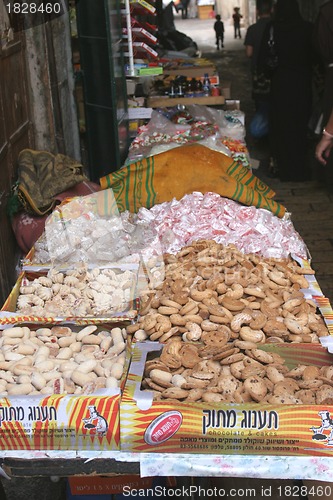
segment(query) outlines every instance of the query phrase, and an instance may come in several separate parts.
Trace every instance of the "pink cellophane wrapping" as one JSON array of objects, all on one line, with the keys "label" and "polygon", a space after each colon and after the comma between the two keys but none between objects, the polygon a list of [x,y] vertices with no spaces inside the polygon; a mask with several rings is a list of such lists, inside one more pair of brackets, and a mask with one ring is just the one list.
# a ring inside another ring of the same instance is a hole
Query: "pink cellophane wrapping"
[{"label": "pink cellophane wrapping", "polygon": [[[291,220],[287,217],[280,219],[267,210],[244,206],[235,201],[224,198],[214,193],[203,194],[196,192],[189,195],[185,195],[182,199],[155,205],[151,209],[141,208],[137,214],[138,222],[149,225],[150,231],[158,233],[159,241],[155,252],[161,251],[161,245],[163,252],[175,253],[193,241],[203,239],[212,239],[225,245],[232,244],[245,253],[256,253],[265,257],[284,258],[294,254],[304,258],[308,257],[307,247],[295,229]],[[154,248],[150,245],[150,252],[154,254]]]}]

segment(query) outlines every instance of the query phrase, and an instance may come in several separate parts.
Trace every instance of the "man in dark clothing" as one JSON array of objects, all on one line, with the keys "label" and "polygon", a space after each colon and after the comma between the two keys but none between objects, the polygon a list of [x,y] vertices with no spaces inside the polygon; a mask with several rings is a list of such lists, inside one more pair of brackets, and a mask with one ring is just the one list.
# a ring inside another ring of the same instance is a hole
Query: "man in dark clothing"
[{"label": "man in dark clothing", "polygon": [[[313,25],[302,18],[297,0],[277,0],[274,11],[273,29],[274,43],[278,58],[277,68],[270,75],[271,84],[269,105],[270,117],[270,144],[272,155],[276,159],[280,181],[302,181],[311,179],[311,173],[307,155],[308,125],[312,107],[312,79],[313,51],[312,43],[313,31]],[[259,55],[258,66],[265,67],[269,50],[270,29],[268,25],[263,37]]]},{"label": "man in dark clothing", "polygon": [[[256,89],[254,78],[255,78],[259,52],[260,47],[263,34],[267,25],[271,21],[272,0],[262,0],[258,6],[257,13],[258,17],[258,21],[250,26],[249,27],[246,33],[244,44],[247,56],[251,59],[252,87],[252,95],[255,102],[255,107],[257,108],[259,102],[263,99],[263,94],[259,92],[259,89]],[[267,89],[267,94],[269,90]]]},{"label": "man in dark clothing", "polygon": [[258,129],[256,125],[258,122],[262,124],[268,121],[268,127],[263,127],[269,131],[269,105],[270,79],[263,74],[259,74],[257,70],[258,57],[262,39],[267,26],[271,22],[272,0],[262,0],[257,3],[257,22],[249,26],[247,30],[244,43],[246,54],[251,59],[252,91],[252,98],[253,98],[256,112],[250,124],[250,133],[254,139],[260,139],[261,148],[264,153],[260,161],[259,168],[267,171],[269,176],[275,176],[276,172],[274,167],[274,163],[269,150],[268,133],[259,127],[260,136],[256,135],[254,131]]},{"label": "man in dark clothing", "polygon": [[187,19],[188,15],[188,10],[189,0],[181,0],[182,15],[182,19]]}]

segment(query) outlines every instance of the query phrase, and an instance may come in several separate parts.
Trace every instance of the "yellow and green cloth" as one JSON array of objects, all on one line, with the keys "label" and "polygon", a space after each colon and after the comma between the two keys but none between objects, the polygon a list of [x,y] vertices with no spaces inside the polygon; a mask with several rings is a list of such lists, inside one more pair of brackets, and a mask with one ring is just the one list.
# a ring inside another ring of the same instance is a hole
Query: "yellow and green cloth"
[{"label": "yellow and green cloth", "polygon": [[247,205],[269,210],[275,215],[282,218],[286,211],[285,207],[273,200],[275,192],[238,162],[219,152],[198,144],[191,144],[178,147],[141,160],[124,167],[99,179],[102,189],[112,188],[119,211],[126,211],[136,212],[142,207],[149,208],[156,204],[172,200],[173,198],[180,199],[186,194],[190,194],[195,191],[204,193],[213,192]]}]

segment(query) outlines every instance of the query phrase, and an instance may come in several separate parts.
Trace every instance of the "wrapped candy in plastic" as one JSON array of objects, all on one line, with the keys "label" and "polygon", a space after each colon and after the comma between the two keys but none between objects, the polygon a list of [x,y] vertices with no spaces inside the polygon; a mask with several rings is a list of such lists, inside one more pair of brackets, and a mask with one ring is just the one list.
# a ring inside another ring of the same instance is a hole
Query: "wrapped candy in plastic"
[{"label": "wrapped candy in plastic", "polygon": [[[88,263],[96,265],[107,262],[125,262],[134,259],[149,263],[152,258],[158,274],[161,267],[163,253],[175,254],[183,247],[196,240],[205,239],[212,239],[225,245],[232,244],[245,253],[254,253],[266,257],[283,258],[293,254],[305,259],[308,257],[306,245],[296,231],[288,213],[282,218],[277,217],[267,210],[244,205],[211,192],[205,194],[194,192],[178,200],[157,204],[149,209],[141,207],[136,215],[126,211],[116,215],[108,212],[102,216],[92,209],[79,213],[80,205],[75,208],[77,217],[72,220],[58,220],[47,225],[47,241],[52,261],[60,263],[66,255],[65,262],[81,260]],[[46,245],[41,244],[40,249],[44,262],[46,258]]]},{"label": "wrapped candy in plastic", "polygon": [[[205,239],[212,239],[225,245],[235,244],[237,248],[245,253],[256,253],[263,256],[281,258],[294,254],[306,259],[308,255],[306,246],[294,227],[288,213],[281,219],[275,216],[271,212],[251,206],[247,207],[237,202],[221,197],[215,193],[203,193],[196,192],[189,195],[185,195],[180,201],[174,200],[153,206],[150,210],[144,209],[139,210],[137,216],[140,221],[149,221],[150,227],[154,228],[159,236],[163,251],[169,253],[175,253],[185,246],[196,240]],[[173,238],[169,237],[171,228]],[[163,237],[167,234],[167,238]]]}]

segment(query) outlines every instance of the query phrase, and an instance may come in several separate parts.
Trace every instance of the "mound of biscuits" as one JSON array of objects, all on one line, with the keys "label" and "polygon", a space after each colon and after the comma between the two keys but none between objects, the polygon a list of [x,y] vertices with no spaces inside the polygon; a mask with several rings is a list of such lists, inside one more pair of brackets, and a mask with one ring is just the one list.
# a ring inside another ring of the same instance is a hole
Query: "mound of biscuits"
[{"label": "mound of biscuits", "polygon": [[160,356],[146,362],[142,388],[153,392],[154,400],[167,401],[175,403],[184,402],[227,403],[308,404],[333,404],[333,366],[317,366],[299,364],[290,370],[280,354],[259,349],[257,344],[240,340],[235,340],[227,345],[197,344],[183,342],[180,338],[173,338],[164,345]]}]

